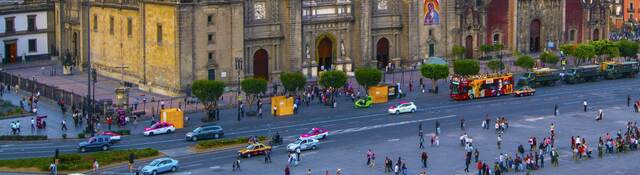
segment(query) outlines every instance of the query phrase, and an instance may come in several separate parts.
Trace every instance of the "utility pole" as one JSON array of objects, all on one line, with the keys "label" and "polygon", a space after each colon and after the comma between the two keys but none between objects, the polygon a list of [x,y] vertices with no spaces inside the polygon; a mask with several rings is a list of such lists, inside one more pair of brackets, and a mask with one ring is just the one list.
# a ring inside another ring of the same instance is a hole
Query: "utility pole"
[{"label": "utility pole", "polygon": [[240,121],[241,119],[241,114],[240,101],[241,103],[240,94],[240,79],[241,71],[243,68],[243,62],[242,58],[238,57],[236,57],[235,60],[235,67],[237,71],[237,94],[236,98],[238,103],[237,120]]},{"label": "utility pole", "polygon": [[[90,24],[90,19],[88,16],[87,19],[86,30],[89,42],[87,47],[88,51],[87,59],[88,73],[87,72],[88,77],[87,86],[88,86],[87,93],[86,101],[87,107],[87,112],[88,120],[90,121],[87,121],[88,125],[86,130],[89,132],[92,137],[95,135],[95,132],[93,120],[93,100],[91,94],[95,93],[92,93],[92,77],[94,73],[94,72],[91,65],[90,38],[91,33]],[[87,0],[83,2],[83,10],[87,10],[90,9],[90,1]],[[93,81],[96,81],[95,78]],[[95,95],[93,96],[95,99]]]}]

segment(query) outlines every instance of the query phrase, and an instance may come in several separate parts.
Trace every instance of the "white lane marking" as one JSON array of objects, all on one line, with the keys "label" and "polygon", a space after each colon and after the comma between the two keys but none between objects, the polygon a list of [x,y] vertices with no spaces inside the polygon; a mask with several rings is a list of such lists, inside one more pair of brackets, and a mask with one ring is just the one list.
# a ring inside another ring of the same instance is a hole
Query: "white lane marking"
[{"label": "white lane marking", "polygon": [[221,169],[221,167],[219,166],[211,166],[213,167],[209,167],[209,169],[215,169],[213,170],[217,169]]},{"label": "white lane marking", "polygon": [[336,131],[329,133],[332,135],[337,135],[344,134],[369,130],[381,128],[396,126],[421,122],[435,120],[449,118],[455,117],[457,115],[447,115],[449,116],[445,116],[433,118],[424,119],[416,120],[412,120],[399,122],[384,124],[367,126],[363,127],[352,128],[340,130],[336,130]]},{"label": "white lane marking", "polygon": [[203,164],[201,163],[195,163],[193,164],[189,164],[183,165],[179,168],[185,168],[198,166]]},{"label": "white lane marking", "polygon": [[401,139],[396,139],[398,138],[394,139],[389,139],[386,141],[391,142],[396,142],[400,140]]}]

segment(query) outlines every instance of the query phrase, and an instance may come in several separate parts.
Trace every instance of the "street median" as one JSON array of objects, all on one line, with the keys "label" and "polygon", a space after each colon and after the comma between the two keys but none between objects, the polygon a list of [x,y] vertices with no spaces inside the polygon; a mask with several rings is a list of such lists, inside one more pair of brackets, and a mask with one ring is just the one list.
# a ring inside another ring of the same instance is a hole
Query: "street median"
[{"label": "street median", "polygon": [[[75,153],[71,154],[60,154],[59,156],[58,171],[63,172],[76,172],[90,170],[92,167],[93,160],[97,159],[101,166],[102,167],[128,161],[129,154],[133,153],[137,159],[143,159],[158,156],[161,154],[158,150],[149,148],[144,149],[128,150],[117,150],[98,152],[86,154],[79,154]],[[6,160],[0,160],[0,171],[5,172],[48,172],[50,164],[52,163],[53,157],[41,157],[37,158],[14,159]]]},{"label": "street median", "polygon": [[[235,148],[241,147],[246,145],[249,143],[250,137],[238,137],[236,138],[227,138],[212,140],[208,140],[198,141],[195,145],[191,147],[191,150],[195,152],[206,152]],[[258,142],[262,142],[266,141],[269,138],[265,136],[258,136]]]}]

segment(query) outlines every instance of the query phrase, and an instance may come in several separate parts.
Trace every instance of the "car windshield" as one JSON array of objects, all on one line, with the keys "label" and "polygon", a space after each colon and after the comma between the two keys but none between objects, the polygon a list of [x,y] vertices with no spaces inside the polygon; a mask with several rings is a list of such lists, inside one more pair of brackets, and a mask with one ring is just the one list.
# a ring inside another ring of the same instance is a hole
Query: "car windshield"
[{"label": "car windshield", "polygon": [[156,166],[162,161],[158,160],[155,160],[153,161],[148,165],[152,166]]},{"label": "car windshield", "polygon": [[316,130],[311,130],[307,133],[309,134],[313,134],[316,133]]},{"label": "car windshield", "polygon": [[249,145],[245,148],[248,150],[253,150],[255,147],[255,145]]},{"label": "car windshield", "polygon": [[294,144],[301,144],[302,140],[299,139],[295,141]]},{"label": "car windshield", "polygon": [[95,138],[93,137],[89,139],[88,142],[91,143],[95,142]]},{"label": "car windshield", "polygon": [[200,132],[202,129],[203,128],[199,127],[195,129],[194,128],[193,132],[196,133]]}]

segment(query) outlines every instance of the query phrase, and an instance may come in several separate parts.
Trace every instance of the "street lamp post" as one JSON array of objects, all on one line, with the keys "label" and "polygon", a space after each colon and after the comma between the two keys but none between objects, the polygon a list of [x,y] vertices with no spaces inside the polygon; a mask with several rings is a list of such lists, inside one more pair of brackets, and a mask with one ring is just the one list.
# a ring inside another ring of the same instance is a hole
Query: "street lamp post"
[{"label": "street lamp post", "polygon": [[238,107],[237,116],[237,120],[239,121],[241,120],[241,116],[240,99],[240,79],[241,71],[243,68],[243,62],[242,58],[238,57],[236,57],[235,60],[235,67],[237,71],[237,81],[238,85],[237,90],[237,96],[236,96]]},{"label": "street lamp post", "polygon": [[[91,95],[95,93],[93,92],[92,94],[92,79],[93,73],[91,64],[90,39],[91,33],[90,26],[92,25],[86,25],[87,27],[87,34],[89,42],[87,42],[87,48],[89,49],[87,59],[88,72],[87,75],[88,80],[87,83],[87,88],[88,86],[87,93],[86,101],[87,109],[87,114],[88,118],[87,125],[88,123],[86,130],[91,134],[92,138],[95,134],[93,115],[93,100]],[[88,9],[90,8],[90,1],[87,0],[83,2],[83,8]],[[87,23],[90,24],[90,18],[87,18]],[[95,94],[93,97],[95,98]]]}]

